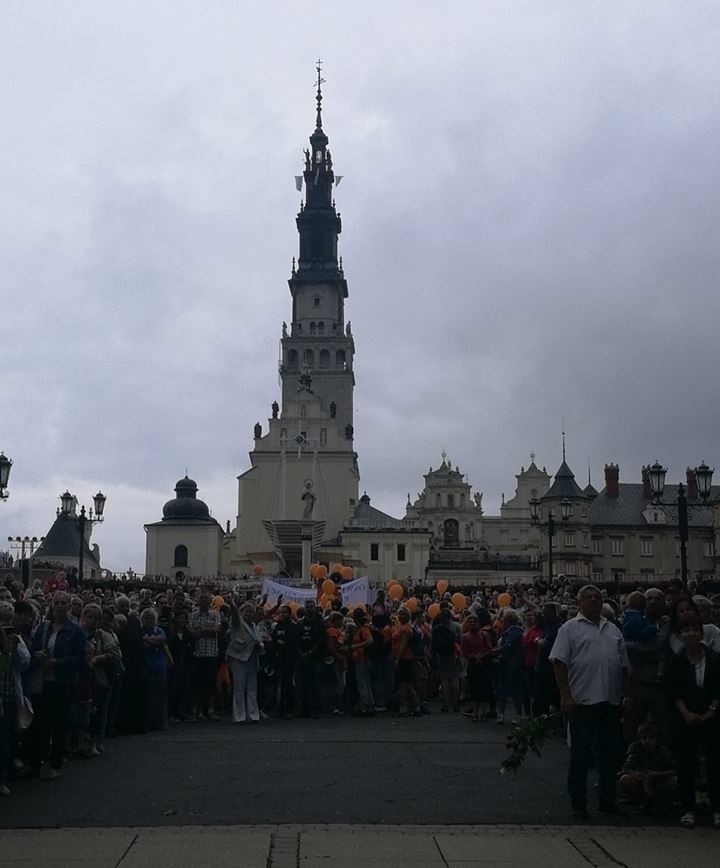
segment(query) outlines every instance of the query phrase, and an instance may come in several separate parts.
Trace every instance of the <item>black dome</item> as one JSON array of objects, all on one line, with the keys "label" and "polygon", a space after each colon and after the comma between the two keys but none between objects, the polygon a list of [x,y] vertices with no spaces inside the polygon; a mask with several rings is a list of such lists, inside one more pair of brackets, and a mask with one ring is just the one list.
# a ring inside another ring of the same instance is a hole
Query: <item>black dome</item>
[{"label": "black dome", "polygon": [[176,497],[165,504],[163,508],[163,519],[210,520],[209,507],[201,500],[197,498],[198,488],[196,482],[186,476],[178,481],[175,488]]}]

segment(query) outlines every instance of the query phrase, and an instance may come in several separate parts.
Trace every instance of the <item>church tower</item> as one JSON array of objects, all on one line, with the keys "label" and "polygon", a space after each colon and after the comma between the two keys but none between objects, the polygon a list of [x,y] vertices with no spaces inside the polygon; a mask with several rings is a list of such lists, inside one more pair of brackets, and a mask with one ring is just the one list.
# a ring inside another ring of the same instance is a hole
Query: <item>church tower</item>
[{"label": "church tower", "polygon": [[336,209],[333,194],[336,181],[328,139],[322,128],[322,82],[318,66],[316,127],[310,138],[310,149],[306,149],[303,177],[305,199],[296,220],[299,237],[299,256],[293,268],[289,284],[292,300],[292,317],[290,333],[283,332],[281,371],[284,406],[296,391],[298,374],[305,370],[311,373],[314,393],[320,398],[349,440],[353,440],[353,365],[354,345],[349,322],[345,324],[345,300],[348,296],[347,284],[338,255],[338,237],[341,231],[341,218]]},{"label": "church tower", "polygon": [[334,174],[332,157],[322,125],[322,80],[318,64],[315,128],[304,153],[304,174],[296,178],[298,189],[304,189],[305,196],[296,219],[299,238],[299,255],[293,262],[289,285],[292,302],[290,327],[283,321],[279,369],[282,387],[281,404],[273,401],[267,434],[257,422],[249,469],[239,476],[237,527],[224,542],[223,572],[244,573],[254,563],[262,563],[267,573],[283,569],[293,574],[299,569],[300,548],[295,552],[291,539],[281,546],[269,525],[292,531],[284,525],[303,519],[308,501],[302,497],[309,487],[315,497],[312,517],[322,538],[313,539],[315,549],[323,542],[337,548],[340,531],[357,504],[359,473],[354,443],[353,404],[354,375],[353,370],[354,343],[349,322],[345,323],[345,300],[349,293],[337,248],[342,223],[332,195],[341,178]]}]

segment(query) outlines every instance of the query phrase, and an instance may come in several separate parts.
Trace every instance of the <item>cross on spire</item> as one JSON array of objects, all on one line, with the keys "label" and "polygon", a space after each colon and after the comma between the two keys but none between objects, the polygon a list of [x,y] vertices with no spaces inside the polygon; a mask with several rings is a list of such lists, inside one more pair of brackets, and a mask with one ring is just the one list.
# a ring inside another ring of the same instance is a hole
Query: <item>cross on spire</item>
[{"label": "cross on spire", "polygon": [[316,88],[317,88],[316,93],[317,111],[316,118],[316,129],[321,131],[322,127],[321,105],[322,101],[322,92],[321,87],[325,80],[321,76],[322,61],[318,58],[316,68],[317,73]]}]

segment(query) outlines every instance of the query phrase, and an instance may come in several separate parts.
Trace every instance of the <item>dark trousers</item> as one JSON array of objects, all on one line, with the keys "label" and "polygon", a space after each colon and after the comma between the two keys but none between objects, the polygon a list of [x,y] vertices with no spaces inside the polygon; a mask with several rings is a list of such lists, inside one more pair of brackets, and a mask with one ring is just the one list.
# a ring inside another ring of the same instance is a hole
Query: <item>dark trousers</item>
[{"label": "dark trousers", "polygon": [[318,665],[315,661],[303,659],[300,664],[300,671],[302,687],[302,713],[306,718],[320,712],[320,686],[318,682]]},{"label": "dark trousers", "polygon": [[696,727],[678,723],[674,735],[674,753],[678,767],[678,788],[683,810],[690,811],[695,809],[695,779],[697,771],[697,762],[698,746],[704,745],[707,762],[708,782],[708,796],[712,812],[720,812],[720,727],[714,722],[707,722],[701,726]]},{"label": "dark trousers", "polygon": [[15,731],[17,707],[15,700],[4,700],[3,705],[3,714],[0,718],[0,785],[6,785],[8,781],[10,763],[15,747]]},{"label": "dark trousers", "polygon": [[295,701],[293,680],[294,682],[295,659],[289,660],[280,660],[278,667],[279,693],[279,698],[277,706],[277,712],[279,716],[293,714]]},{"label": "dark trousers", "polygon": [[31,743],[30,752],[31,764],[34,769],[39,769],[42,763],[48,761],[51,768],[57,771],[61,768],[64,756],[69,702],[68,686],[52,682],[44,682],[42,694],[32,696],[35,714],[28,735]]},{"label": "dark trousers", "polygon": [[571,745],[570,766],[568,776],[568,790],[573,808],[585,808],[587,804],[587,775],[594,758],[598,773],[599,793],[599,804],[601,808],[614,805],[616,796],[615,787],[618,768],[618,749],[620,729],[620,707],[603,702],[590,705],[576,705],[569,718]]}]

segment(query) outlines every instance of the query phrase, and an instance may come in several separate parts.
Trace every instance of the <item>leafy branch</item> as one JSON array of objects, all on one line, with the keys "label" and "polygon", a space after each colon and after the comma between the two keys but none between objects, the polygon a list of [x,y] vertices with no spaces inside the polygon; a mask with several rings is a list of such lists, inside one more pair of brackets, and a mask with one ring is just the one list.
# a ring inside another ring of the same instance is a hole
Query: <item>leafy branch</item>
[{"label": "leafy branch", "polygon": [[508,753],[501,765],[500,773],[505,775],[512,771],[515,775],[530,751],[541,758],[541,750],[548,738],[562,734],[562,716],[560,712],[550,714],[544,714],[538,717],[522,721],[516,721],[506,739],[506,749]]}]

